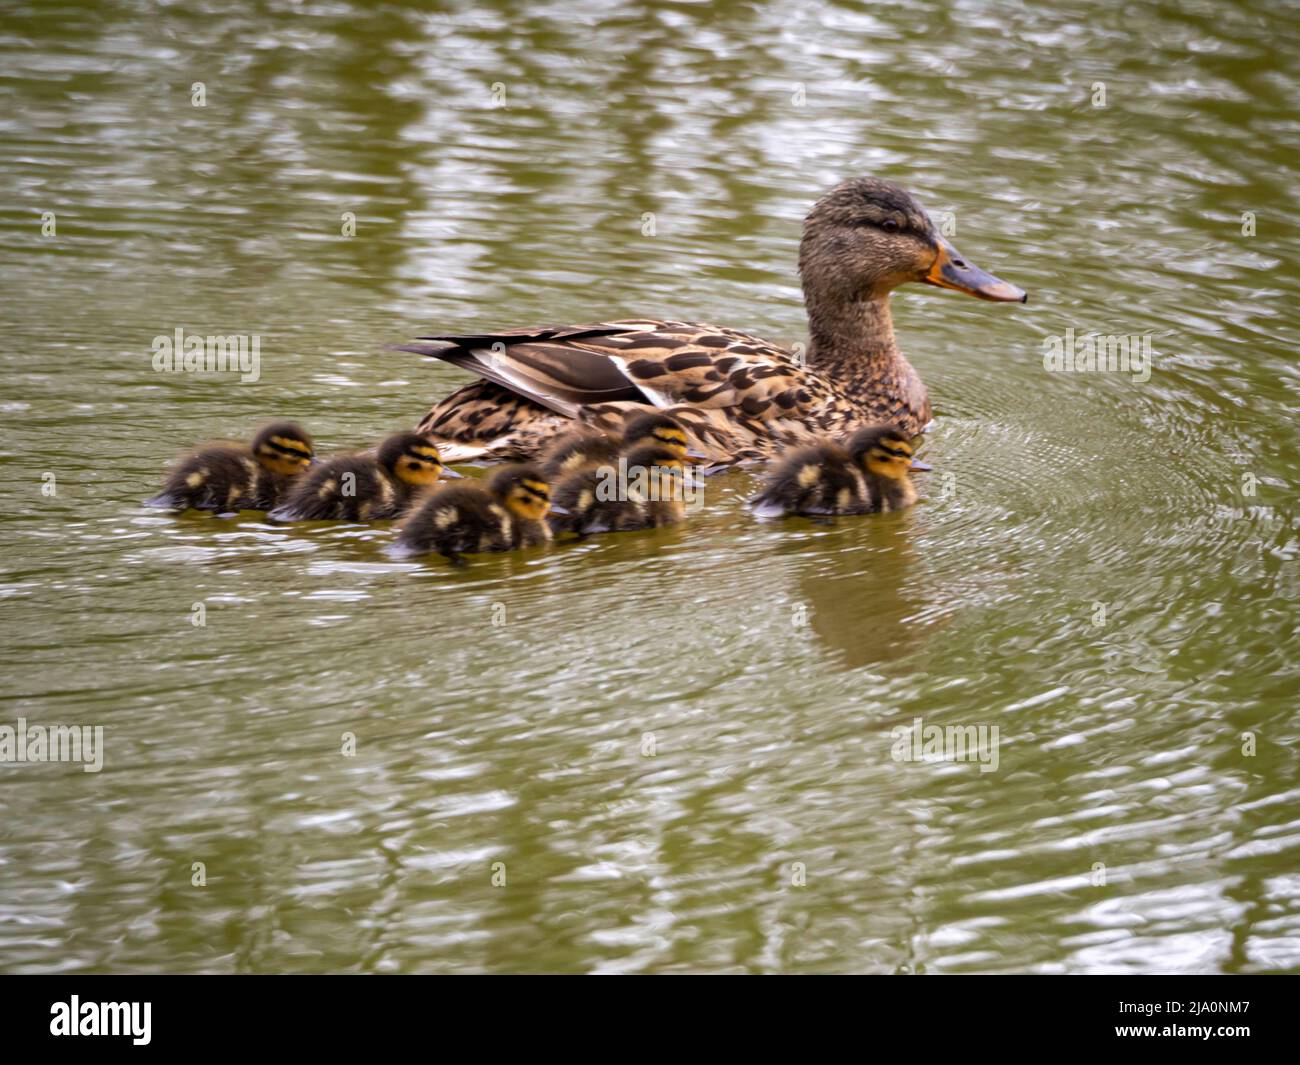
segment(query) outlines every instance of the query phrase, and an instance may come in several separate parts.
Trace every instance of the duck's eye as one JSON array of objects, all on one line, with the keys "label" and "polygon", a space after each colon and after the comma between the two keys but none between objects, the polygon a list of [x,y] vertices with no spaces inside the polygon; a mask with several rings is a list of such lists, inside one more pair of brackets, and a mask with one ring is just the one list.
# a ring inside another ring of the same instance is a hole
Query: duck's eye
[{"label": "duck's eye", "polygon": [[895,233],[899,231],[900,227],[899,223],[895,219],[887,218],[880,223],[881,228],[886,232]]}]

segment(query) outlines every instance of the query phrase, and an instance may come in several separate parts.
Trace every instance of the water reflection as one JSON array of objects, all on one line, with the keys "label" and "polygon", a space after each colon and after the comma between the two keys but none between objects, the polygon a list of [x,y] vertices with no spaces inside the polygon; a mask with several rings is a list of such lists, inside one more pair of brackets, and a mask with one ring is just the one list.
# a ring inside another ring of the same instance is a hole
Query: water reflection
[{"label": "water reflection", "polygon": [[[773,550],[773,558],[794,557],[793,621],[802,623],[805,618],[811,632],[840,668],[850,670],[906,659],[924,647],[933,634],[933,626],[922,619],[931,600],[925,594],[924,570],[918,563],[912,515],[903,513],[868,519],[839,519],[823,527],[824,535],[812,540],[792,536]],[[797,519],[782,524],[788,536],[805,523]],[[842,552],[850,556],[831,568],[827,556]]]}]

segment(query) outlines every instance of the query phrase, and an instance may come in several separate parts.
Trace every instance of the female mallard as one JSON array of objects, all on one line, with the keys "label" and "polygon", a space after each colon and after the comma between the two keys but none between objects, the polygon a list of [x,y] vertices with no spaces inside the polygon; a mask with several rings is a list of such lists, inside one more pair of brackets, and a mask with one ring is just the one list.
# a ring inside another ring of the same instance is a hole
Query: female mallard
[{"label": "female mallard", "polygon": [[284,500],[267,515],[277,521],[327,520],[372,521],[397,518],[410,504],[414,496],[438,482],[444,468],[437,450],[426,438],[414,433],[397,433],[384,439],[374,455],[363,453],[336,456],[315,465],[305,474],[297,479]]},{"label": "female mallard", "polygon": [[643,319],[465,335],[427,336],[399,349],[442,359],[482,376],[432,407],[416,429],[435,441],[449,462],[533,457],[576,420],[615,433],[628,410],[662,408],[685,424],[695,450],[716,463],[769,456],[787,445],[838,434],[868,423],[887,421],[914,435],[928,424],[932,413],[926,390],[895,342],[889,305],[891,290],[906,282],[924,282],[994,301],[1025,302],[1025,292],[973,266],[939,233],[918,202],[902,188],[880,179],[857,178],[838,185],[819,200],[804,222],[799,262],[811,336],[806,361],[762,339],[736,330],[686,322]]},{"label": "female mallard", "polygon": [[910,477],[914,457],[909,435],[893,425],[875,425],[855,431],[843,444],[831,442],[802,446],[780,456],[770,472],[765,490],[750,503],[754,513],[762,518],[786,515],[837,515],[862,514],[905,509],[917,500]]}]

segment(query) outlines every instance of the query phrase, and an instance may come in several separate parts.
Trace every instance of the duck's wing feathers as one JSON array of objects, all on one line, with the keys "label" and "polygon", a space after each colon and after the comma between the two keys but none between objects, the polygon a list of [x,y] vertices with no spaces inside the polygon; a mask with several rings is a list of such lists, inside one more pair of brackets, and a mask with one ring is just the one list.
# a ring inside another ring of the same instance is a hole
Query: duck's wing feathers
[{"label": "duck's wing feathers", "polygon": [[[648,319],[633,319],[578,326],[419,338],[423,343],[402,345],[399,349],[439,358],[466,369],[560,416],[583,420],[614,432],[628,408],[652,406],[681,417],[706,450],[731,459],[744,452],[747,443],[805,436],[814,411],[828,410],[842,401],[830,386],[805,370],[794,354],[744,332],[704,324]],[[464,397],[452,397],[432,410],[420,428],[442,433],[457,428],[445,423],[453,405],[463,410]],[[510,433],[518,417],[503,419],[498,409],[491,417]],[[483,426],[475,426],[476,438],[484,438]]]},{"label": "duck's wing feathers", "polygon": [[817,387],[791,353],[744,333],[705,325],[694,325],[676,329],[659,329],[608,353],[628,379],[661,408],[686,405],[699,409],[734,409],[750,417],[778,416],[815,403]]},{"label": "duck's wing feathers", "polygon": [[574,418],[589,404],[620,401],[649,402],[608,357],[603,345],[629,327],[621,323],[604,323],[588,326],[506,331],[499,333],[418,337],[424,343],[400,345],[396,349],[434,357],[475,373],[568,418]]}]

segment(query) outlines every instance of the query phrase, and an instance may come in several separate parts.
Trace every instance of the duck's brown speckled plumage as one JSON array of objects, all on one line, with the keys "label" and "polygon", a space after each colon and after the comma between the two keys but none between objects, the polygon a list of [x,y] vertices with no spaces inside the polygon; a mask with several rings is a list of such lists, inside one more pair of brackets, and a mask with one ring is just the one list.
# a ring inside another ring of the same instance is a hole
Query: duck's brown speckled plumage
[{"label": "duck's brown speckled plumage", "polygon": [[446,360],[481,376],[435,405],[416,428],[436,441],[448,462],[532,458],[576,421],[616,434],[629,410],[658,408],[672,414],[690,431],[693,450],[717,463],[768,457],[791,445],[836,435],[868,423],[889,422],[917,434],[931,421],[931,406],[924,386],[894,342],[888,294],[901,283],[919,280],[997,301],[1022,300],[1025,294],[965,263],[908,193],[890,183],[867,178],[843,183],[819,200],[805,222],[800,261],[811,336],[807,358],[742,331],[713,325],[661,319],[624,319],[579,326],[548,327],[479,334],[428,336],[400,348]]}]

